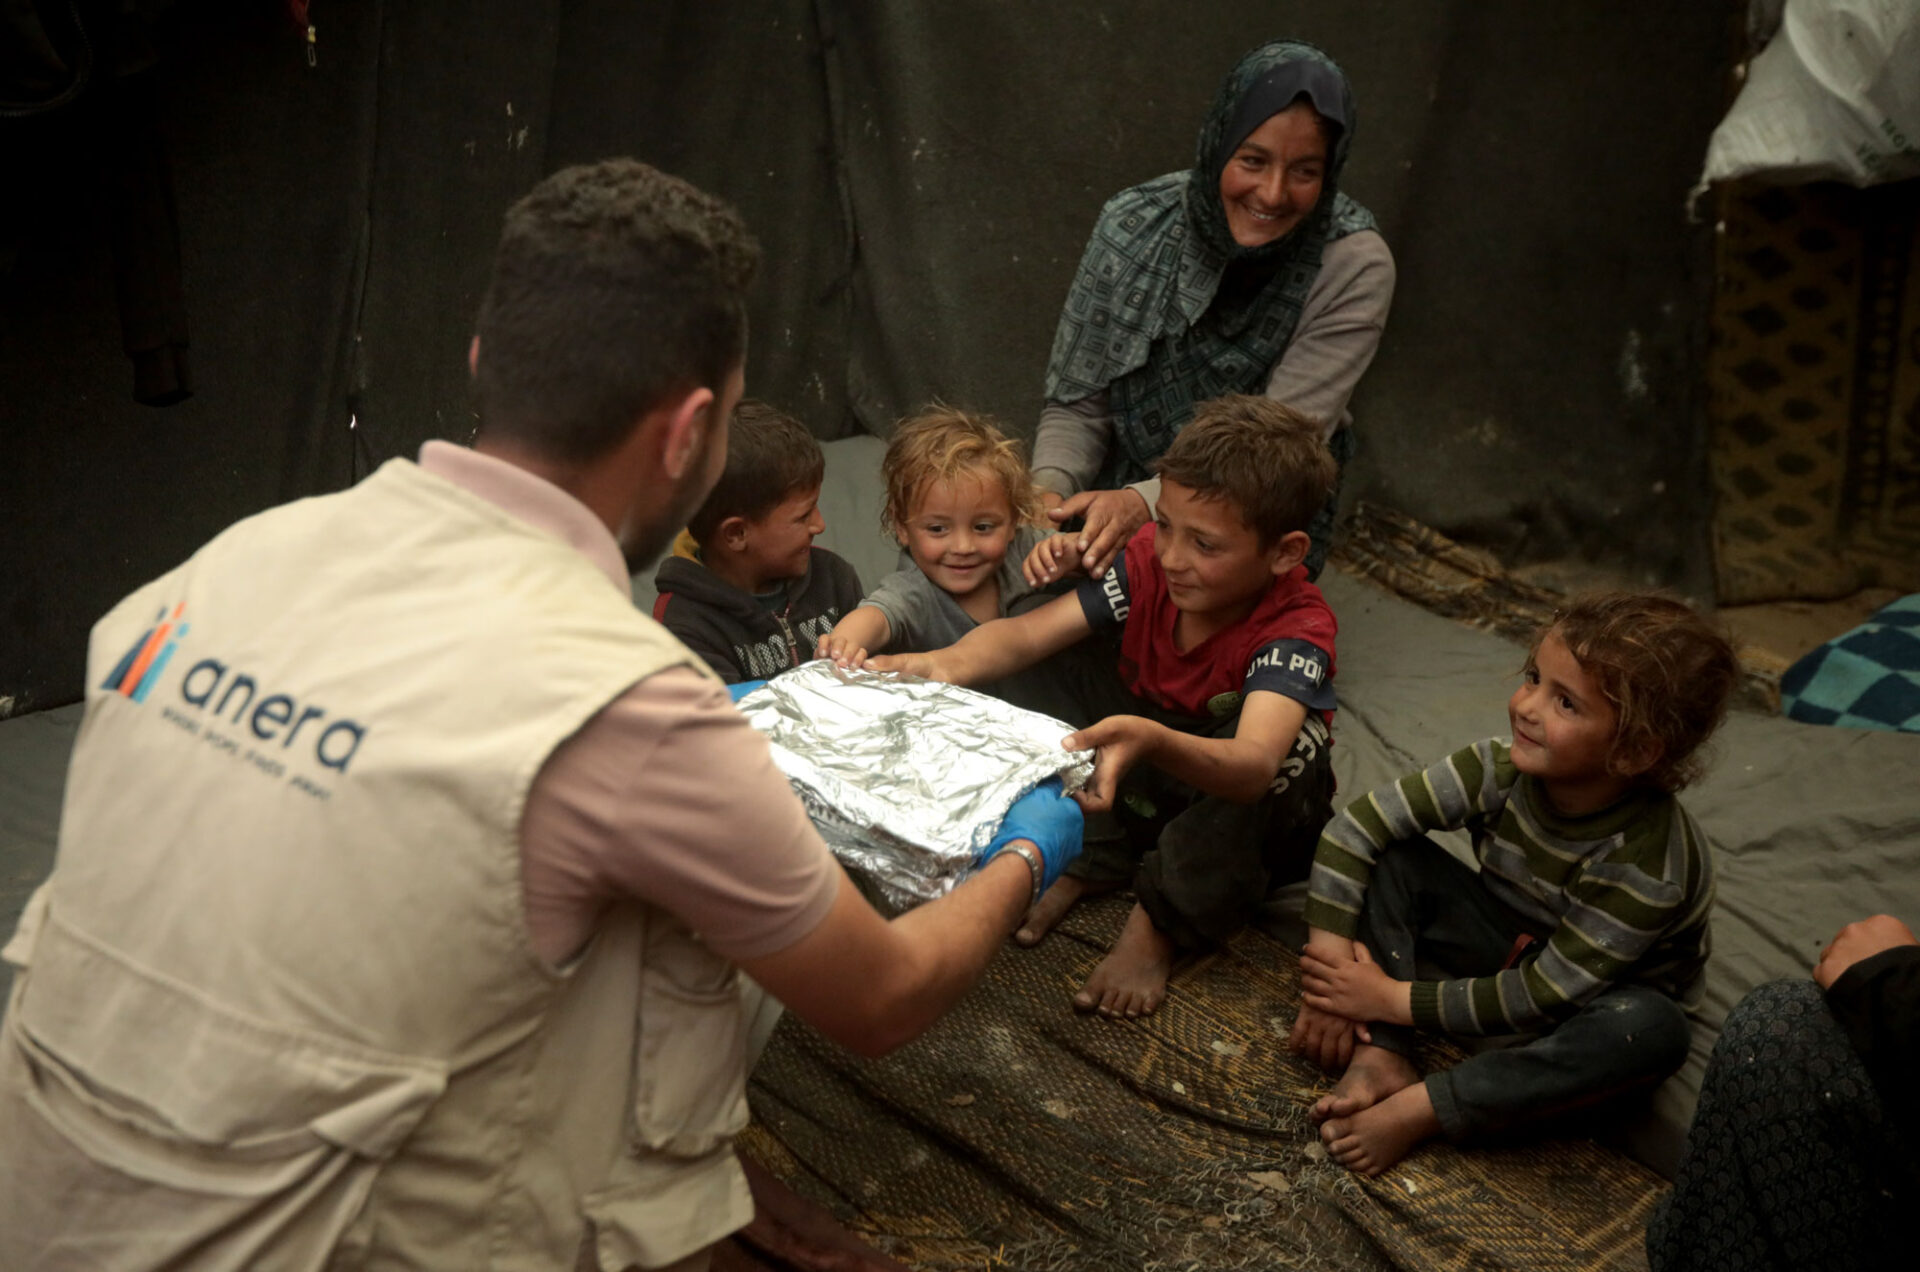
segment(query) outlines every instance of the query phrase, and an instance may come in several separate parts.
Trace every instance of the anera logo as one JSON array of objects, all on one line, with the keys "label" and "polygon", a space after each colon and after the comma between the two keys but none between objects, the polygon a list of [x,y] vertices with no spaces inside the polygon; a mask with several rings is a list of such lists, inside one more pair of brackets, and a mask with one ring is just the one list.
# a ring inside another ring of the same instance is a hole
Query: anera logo
[{"label": "anera logo", "polygon": [[184,609],[183,602],[176,605],[170,618],[163,606],[156,614],[153,626],[143,633],[110,673],[101,688],[124,695],[138,702],[143,702],[177,647],[179,638],[188,632],[190,625],[181,621]]},{"label": "anera logo", "polygon": [[[345,773],[368,729],[357,720],[330,717],[325,707],[301,703],[286,693],[270,693],[255,700],[261,688],[254,675],[236,670],[217,658],[205,657],[193,664],[181,678],[180,697],[185,704],[212,715],[210,730],[216,721],[242,727],[261,743],[278,742],[280,751],[289,748],[310,723],[315,727],[305,735],[312,742],[314,758],[320,766]],[[169,615],[164,605],[156,614],[154,625],[141,635],[99,686],[143,704],[191,626],[183,621],[183,601]],[[199,736],[202,723],[168,705],[163,713],[169,720]],[[227,750],[237,750],[240,741],[215,730],[203,736]],[[248,756],[263,754],[262,748],[254,746]]]}]

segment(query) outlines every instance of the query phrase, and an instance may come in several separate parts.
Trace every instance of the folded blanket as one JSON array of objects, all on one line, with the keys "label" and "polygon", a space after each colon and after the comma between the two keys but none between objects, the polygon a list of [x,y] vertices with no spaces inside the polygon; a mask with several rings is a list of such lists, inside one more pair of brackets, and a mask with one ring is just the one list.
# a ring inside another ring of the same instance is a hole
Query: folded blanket
[{"label": "folded blanket", "polygon": [[1781,681],[1782,709],[1791,718],[1811,723],[1851,727],[1920,732],[1920,593],[1899,598],[1877,612],[1863,624],[1809,652],[1787,671]]}]

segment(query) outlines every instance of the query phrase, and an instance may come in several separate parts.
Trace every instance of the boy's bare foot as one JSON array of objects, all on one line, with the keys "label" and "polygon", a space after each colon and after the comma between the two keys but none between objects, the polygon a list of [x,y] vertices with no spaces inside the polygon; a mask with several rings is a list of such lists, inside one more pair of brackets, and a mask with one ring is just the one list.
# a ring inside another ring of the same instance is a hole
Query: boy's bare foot
[{"label": "boy's bare foot", "polygon": [[1332,1159],[1358,1173],[1374,1177],[1395,1164],[1417,1145],[1441,1131],[1425,1082],[1415,1082],[1351,1116],[1331,1116],[1321,1124],[1320,1136]]},{"label": "boy's bare foot", "polygon": [[1117,941],[1072,1000],[1076,1011],[1096,1011],[1109,1018],[1136,1018],[1154,1012],[1163,1002],[1174,953],[1174,943],[1156,928],[1144,910],[1136,902]]},{"label": "boy's bare foot", "polygon": [[1061,876],[1038,900],[1013,938],[1017,944],[1026,947],[1034,946],[1055,926],[1071,907],[1084,897],[1101,895],[1119,889],[1119,883],[1099,884],[1071,876]]},{"label": "boy's bare foot", "polygon": [[1419,1081],[1419,1076],[1411,1061],[1403,1055],[1379,1046],[1360,1044],[1355,1050],[1348,1068],[1331,1093],[1317,1101],[1310,1112],[1314,1121],[1323,1123],[1332,1118],[1350,1118]]}]

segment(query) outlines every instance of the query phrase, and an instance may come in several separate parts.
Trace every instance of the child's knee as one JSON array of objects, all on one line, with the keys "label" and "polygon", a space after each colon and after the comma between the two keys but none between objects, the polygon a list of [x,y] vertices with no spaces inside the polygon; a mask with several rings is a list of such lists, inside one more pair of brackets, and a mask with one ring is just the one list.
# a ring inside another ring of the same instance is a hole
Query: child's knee
[{"label": "child's knee", "polygon": [[1684,1011],[1672,998],[1653,990],[1637,989],[1607,996],[1607,1001],[1618,1015],[1616,1026],[1641,1060],[1646,1071],[1666,1074],[1678,1070],[1686,1061],[1691,1041],[1691,1025]]}]

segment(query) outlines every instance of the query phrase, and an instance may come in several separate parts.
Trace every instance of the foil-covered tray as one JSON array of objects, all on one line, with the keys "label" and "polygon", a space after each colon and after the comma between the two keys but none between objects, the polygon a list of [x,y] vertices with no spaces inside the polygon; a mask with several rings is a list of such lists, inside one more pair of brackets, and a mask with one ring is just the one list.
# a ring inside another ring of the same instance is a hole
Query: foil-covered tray
[{"label": "foil-covered tray", "polygon": [[1058,776],[1069,793],[1082,787],[1093,770],[1093,751],[1065,751],[1060,743],[1073,729],[1064,723],[961,687],[887,673],[843,669],[819,659],[781,675],[741,698],[739,708],[771,744],[773,755],[831,848],[848,868],[870,881],[890,904],[904,908],[945,894],[966,876],[979,852],[992,843],[1011,804],[1043,781]]}]

